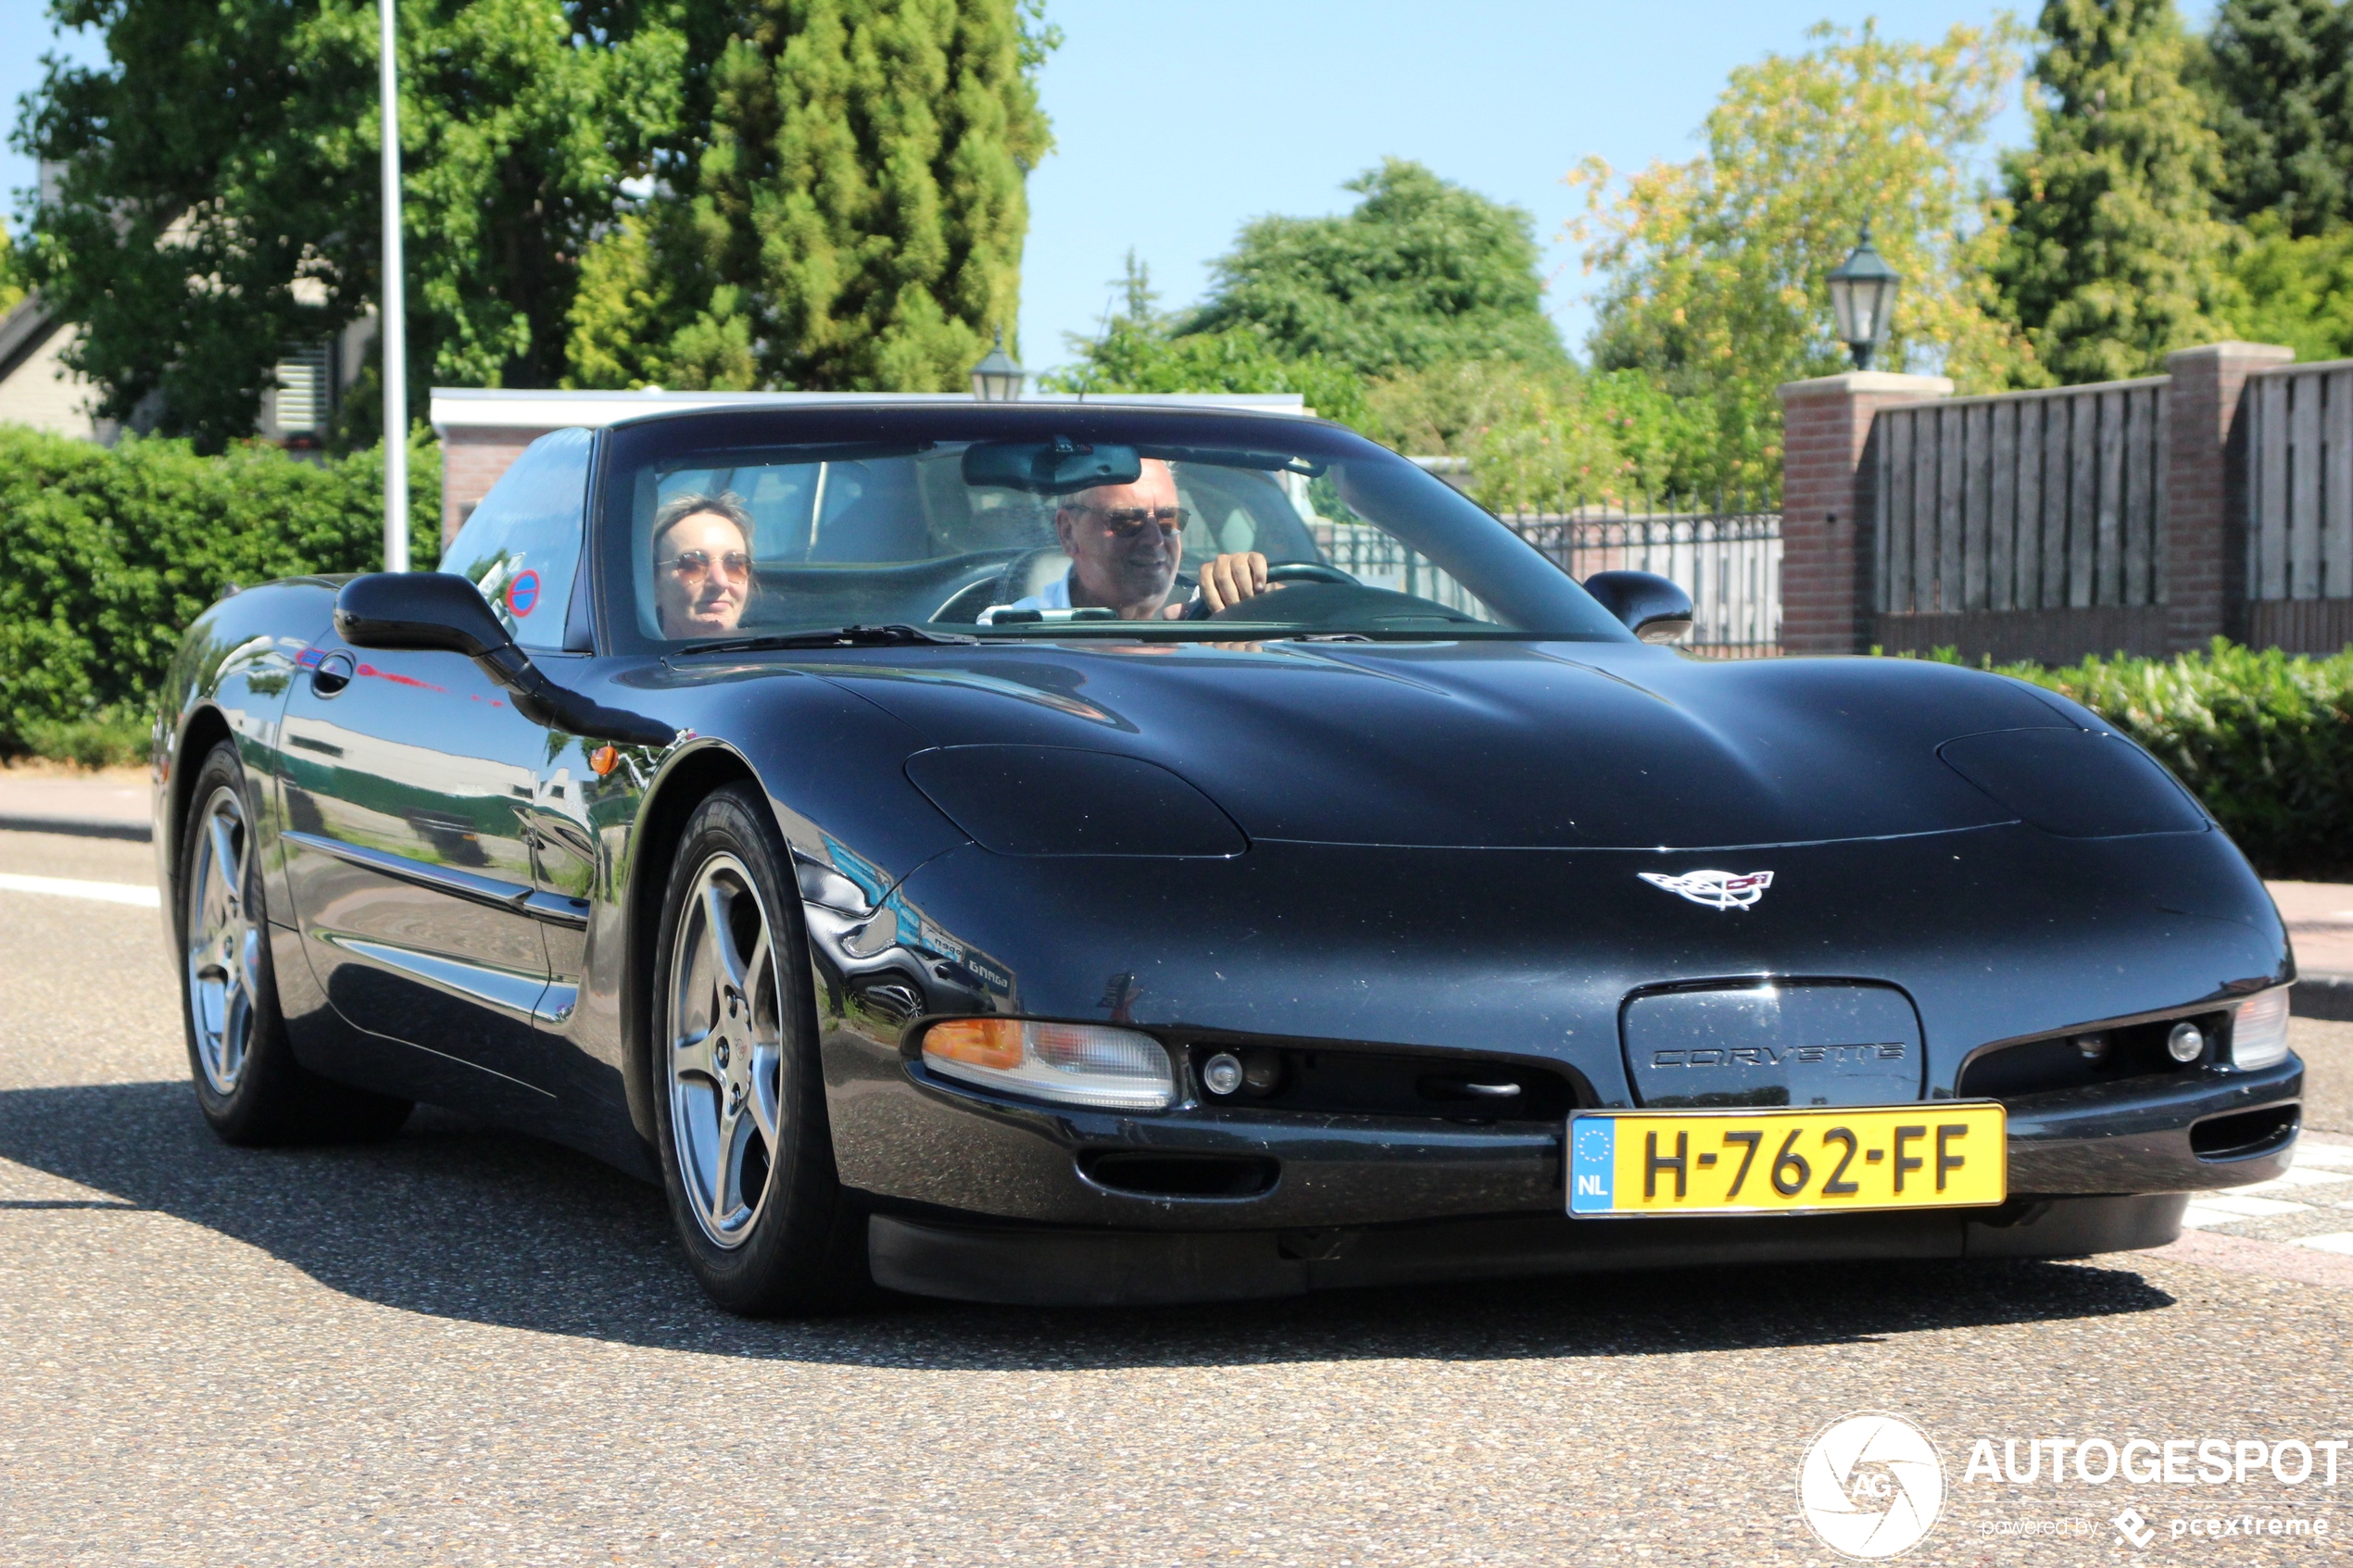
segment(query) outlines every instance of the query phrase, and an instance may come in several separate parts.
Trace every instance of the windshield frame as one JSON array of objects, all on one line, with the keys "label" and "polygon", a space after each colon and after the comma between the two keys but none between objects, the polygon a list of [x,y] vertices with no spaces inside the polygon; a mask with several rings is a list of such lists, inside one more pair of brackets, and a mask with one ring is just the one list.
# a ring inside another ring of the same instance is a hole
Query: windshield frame
[{"label": "windshield frame", "polygon": [[[1496,612],[1515,622],[1364,633],[1369,641],[1441,642],[1488,640],[1637,643],[1632,633],[1553,561],[1466,497],[1414,464],[1341,425],[1297,415],[1084,402],[999,405],[942,401],[937,403],[808,405],[792,408],[755,408],[704,409],[643,416],[609,426],[598,446],[591,487],[589,521],[600,643],[608,653],[663,656],[695,651],[697,639],[662,639],[648,633],[638,621],[632,521],[635,475],[647,466],[712,449],[887,445],[915,442],[1040,441],[1065,434],[1077,441],[1256,452],[1284,449],[1318,462],[1344,461],[1406,495],[1407,503],[1442,517],[1448,539],[1481,583],[1502,583],[1501,593],[1478,592]],[[1274,641],[1347,633],[1347,628],[1305,627],[1272,621],[1205,619],[1189,621],[1072,621],[927,627],[975,634],[983,644],[1073,640]]]}]

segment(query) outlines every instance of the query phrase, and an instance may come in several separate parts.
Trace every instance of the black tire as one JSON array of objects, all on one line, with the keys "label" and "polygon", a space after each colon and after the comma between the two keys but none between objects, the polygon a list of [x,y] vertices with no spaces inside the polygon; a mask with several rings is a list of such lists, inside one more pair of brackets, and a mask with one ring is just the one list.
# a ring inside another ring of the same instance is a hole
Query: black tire
[{"label": "black tire", "polygon": [[[230,1145],[262,1146],[360,1140],[385,1136],[397,1130],[410,1113],[411,1102],[331,1082],[305,1069],[295,1060],[279,1001],[270,945],[265,881],[255,845],[253,800],[234,745],[224,740],[201,759],[183,823],[172,891],[184,1034],[198,1108],[216,1135]],[[224,854],[234,859],[233,872],[221,875],[215,871]],[[233,900],[224,896],[233,883],[239,889]]]},{"label": "black tire", "polygon": [[[838,1182],[824,1092],[807,944],[788,853],[761,792],[746,783],[722,787],[695,807],[677,847],[655,941],[647,1022],[661,1169],[674,1223],[693,1273],[715,1304],[746,1317],[801,1314],[853,1306],[873,1292],[865,1252],[866,1213]],[[734,962],[720,958],[721,932]]]}]

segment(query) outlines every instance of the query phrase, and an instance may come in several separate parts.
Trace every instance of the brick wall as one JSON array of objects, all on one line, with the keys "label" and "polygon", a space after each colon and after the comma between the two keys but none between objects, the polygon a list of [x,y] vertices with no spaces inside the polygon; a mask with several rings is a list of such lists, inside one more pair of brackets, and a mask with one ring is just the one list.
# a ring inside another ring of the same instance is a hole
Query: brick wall
[{"label": "brick wall", "polygon": [[1782,646],[1788,653],[1851,653],[1866,648],[1872,606],[1869,531],[1873,510],[1869,448],[1876,411],[1882,407],[1951,395],[1954,383],[1945,378],[1858,371],[1784,384],[1778,389],[1783,406],[1782,566]]},{"label": "brick wall", "polygon": [[2246,422],[2240,418],[2246,378],[2256,370],[2294,361],[2294,351],[2285,346],[2231,342],[2178,351],[2166,358],[2170,379],[2166,522],[2167,646],[2171,652],[2200,648],[2217,634],[2247,639],[2246,565]]}]

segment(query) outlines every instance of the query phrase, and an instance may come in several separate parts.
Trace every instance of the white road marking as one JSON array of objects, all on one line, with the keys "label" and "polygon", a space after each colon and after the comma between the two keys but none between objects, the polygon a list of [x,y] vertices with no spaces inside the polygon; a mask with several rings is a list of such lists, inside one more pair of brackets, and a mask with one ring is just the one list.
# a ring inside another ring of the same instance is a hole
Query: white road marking
[{"label": "white road marking", "polygon": [[160,894],[155,886],[0,872],[0,891],[76,897],[158,909]]},{"label": "white road marking", "polygon": [[2299,1246],[2334,1253],[2353,1256],[2353,1233],[2334,1233],[2296,1238],[2294,1244]]},{"label": "white road marking", "polygon": [[2353,1177],[2353,1147],[2314,1142],[2308,1136],[2297,1144],[2294,1159],[2296,1166],[2310,1166],[2345,1171]]}]

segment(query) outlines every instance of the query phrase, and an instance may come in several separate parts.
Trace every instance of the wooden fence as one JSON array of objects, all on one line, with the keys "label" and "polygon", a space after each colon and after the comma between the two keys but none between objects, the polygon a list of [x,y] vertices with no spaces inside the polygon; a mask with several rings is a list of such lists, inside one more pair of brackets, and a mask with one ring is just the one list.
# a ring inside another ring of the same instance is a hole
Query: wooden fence
[{"label": "wooden fence", "polygon": [[1963,643],[2002,658],[2070,658],[2087,646],[2161,652],[2164,635],[2168,378],[2162,376],[2082,388],[1944,400],[1881,409],[1874,426],[1876,639],[1893,652]]},{"label": "wooden fence", "polygon": [[2254,375],[2248,382],[2246,573],[2250,641],[2302,651],[2334,651],[2353,640],[2353,360],[2292,366]]}]

